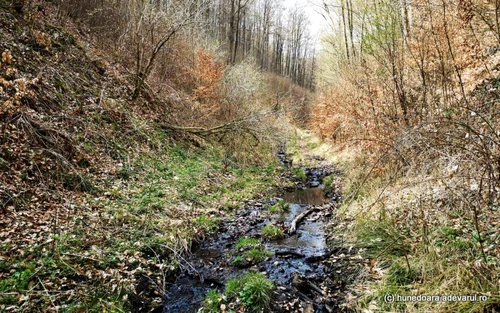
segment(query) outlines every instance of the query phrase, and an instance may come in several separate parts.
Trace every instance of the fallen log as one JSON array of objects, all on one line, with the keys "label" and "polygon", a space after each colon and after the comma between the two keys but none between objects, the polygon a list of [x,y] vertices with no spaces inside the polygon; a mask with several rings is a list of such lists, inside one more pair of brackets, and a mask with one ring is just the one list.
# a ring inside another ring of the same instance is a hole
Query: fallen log
[{"label": "fallen log", "polygon": [[316,212],[320,210],[319,208],[315,207],[301,213],[295,217],[291,223],[291,225],[289,231],[290,236],[296,232],[297,224],[301,224],[300,223],[305,217],[314,212]]}]

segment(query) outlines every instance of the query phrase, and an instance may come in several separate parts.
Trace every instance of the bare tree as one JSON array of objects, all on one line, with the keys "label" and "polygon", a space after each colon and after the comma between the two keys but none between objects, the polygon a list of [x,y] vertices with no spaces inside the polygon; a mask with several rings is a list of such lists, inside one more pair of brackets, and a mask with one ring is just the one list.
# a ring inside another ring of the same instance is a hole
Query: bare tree
[{"label": "bare tree", "polygon": [[137,98],[140,94],[145,83],[154,68],[158,56],[167,46],[179,31],[194,21],[196,16],[202,12],[206,5],[204,1],[195,0],[183,1],[179,0],[163,1],[152,1],[132,0],[127,3],[126,12],[129,21],[128,26],[122,37],[125,48],[132,47],[134,50],[134,61],[135,65],[134,78],[134,89],[132,94],[132,98]]}]

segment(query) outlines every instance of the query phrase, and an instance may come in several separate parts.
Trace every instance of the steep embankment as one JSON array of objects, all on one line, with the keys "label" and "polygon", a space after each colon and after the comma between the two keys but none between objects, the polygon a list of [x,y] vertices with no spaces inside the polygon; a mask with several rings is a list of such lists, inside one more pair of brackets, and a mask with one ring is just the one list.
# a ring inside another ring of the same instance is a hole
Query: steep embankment
[{"label": "steep embankment", "polygon": [[193,240],[217,229],[218,220],[213,213],[217,210],[232,209],[238,201],[267,193],[275,185],[278,171],[275,164],[241,166],[228,158],[220,147],[209,144],[200,149],[185,143],[186,136],[171,129],[165,130],[165,122],[169,115],[167,104],[139,99],[133,102],[128,99],[132,89],[124,74],[125,70],[109,56],[93,48],[92,44],[58,26],[50,6],[45,7],[46,16],[34,8],[22,16],[11,10],[9,1],[0,1],[0,52],[2,56],[0,67],[0,240],[0,309],[7,311],[57,311],[64,310],[127,311],[132,309],[161,307],[164,280],[176,267],[176,258],[189,248]]}]

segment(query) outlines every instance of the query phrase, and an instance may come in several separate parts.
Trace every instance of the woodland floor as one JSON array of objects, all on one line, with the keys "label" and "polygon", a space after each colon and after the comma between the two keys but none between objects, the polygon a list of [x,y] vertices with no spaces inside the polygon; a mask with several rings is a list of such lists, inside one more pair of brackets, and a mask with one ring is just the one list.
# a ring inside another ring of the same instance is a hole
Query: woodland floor
[{"label": "woodland floor", "polygon": [[[248,271],[264,271],[273,281],[272,311],[336,311],[341,305],[345,284],[351,281],[359,260],[355,250],[347,250],[338,242],[326,236],[335,225],[335,213],[341,196],[334,188],[323,196],[319,186],[327,175],[338,173],[331,165],[311,157],[313,164],[282,166],[276,156],[272,162],[257,165],[242,165],[228,160],[218,146],[199,146],[184,134],[162,128],[168,104],[128,99],[131,88],[120,65],[76,35],[57,25],[57,21],[36,16],[22,17],[10,11],[10,1],[0,1],[0,46],[3,56],[0,66],[1,107],[0,170],[0,312],[117,312],[163,310],[171,312],[193,311],[202,306],[204,294],[211,289],[222,289],[228,278],[239,276]],[[279,209],[280,198],[313,187],[313,197],[321,201],[292,204],[288,213],[269,213],[270,206]],[[287,231],[293,218],[310,209],[310,214],[298,223],[296,235],[288,235]],[[250,249],[235,246],[245,236],[259,243]],[[264,224],[270,224],[267,235],[263,234]],[[242,309],[235,303],[227,303],[236,310]],[[282,163],[287,163],[285,154],[281,154]]]}]

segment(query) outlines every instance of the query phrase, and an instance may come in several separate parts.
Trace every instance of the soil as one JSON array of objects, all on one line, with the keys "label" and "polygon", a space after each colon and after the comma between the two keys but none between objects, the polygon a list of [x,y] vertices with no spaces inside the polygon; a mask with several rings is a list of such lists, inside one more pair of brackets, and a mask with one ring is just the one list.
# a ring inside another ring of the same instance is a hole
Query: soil
[{"label": "soil", "polygon": [[[335,168],[326,165],[310,168],[302,168],[307,175],[307,181],[299,181],[289,172],[288,179],[293,180],[297,188],[284,188],[276,197],[269,200],[252,200],[245,202],[243,207],[233,215],[222,219],[218,235],[193,245],[191,254],[181,259],[181,268],[171,282],[164,297],[163,312],[181,312],[185,313],[198,312],[208,291],[212,289],[224,290],[225,284],[230,278],[239,277],[250,271],[258,271],[264,273],[275,285],[271,306],[265,312],[344,312],[348,311],[343,305],[346,294],[346,288],[353,280],[362,262],[354,249],[344,248],[335,234],[337,221],[336,211],[342,198],[338,190],[325,195],[322,188],[322,178],[331,174],[339,174]],[[235,246],[238,240],[243,237],[261,239],[265,249],[272,254],[258,263],[244,260],[236,262],[237,256],[242,254]],[[271,224],[284,230],[284,237],[272,240],[264,238],[261,232],[263,225]],[[283,213],[269,213],[268,208],[279,201],[290,203],[289,210]],[[290,234],[290,226],[299,213],[311,212],[298,222],[296,232]],[[241,303],[229,303],[226,309],[241,312]],[[283,164],[290,167],[291,163],[283,152],[278,155]]]}]

